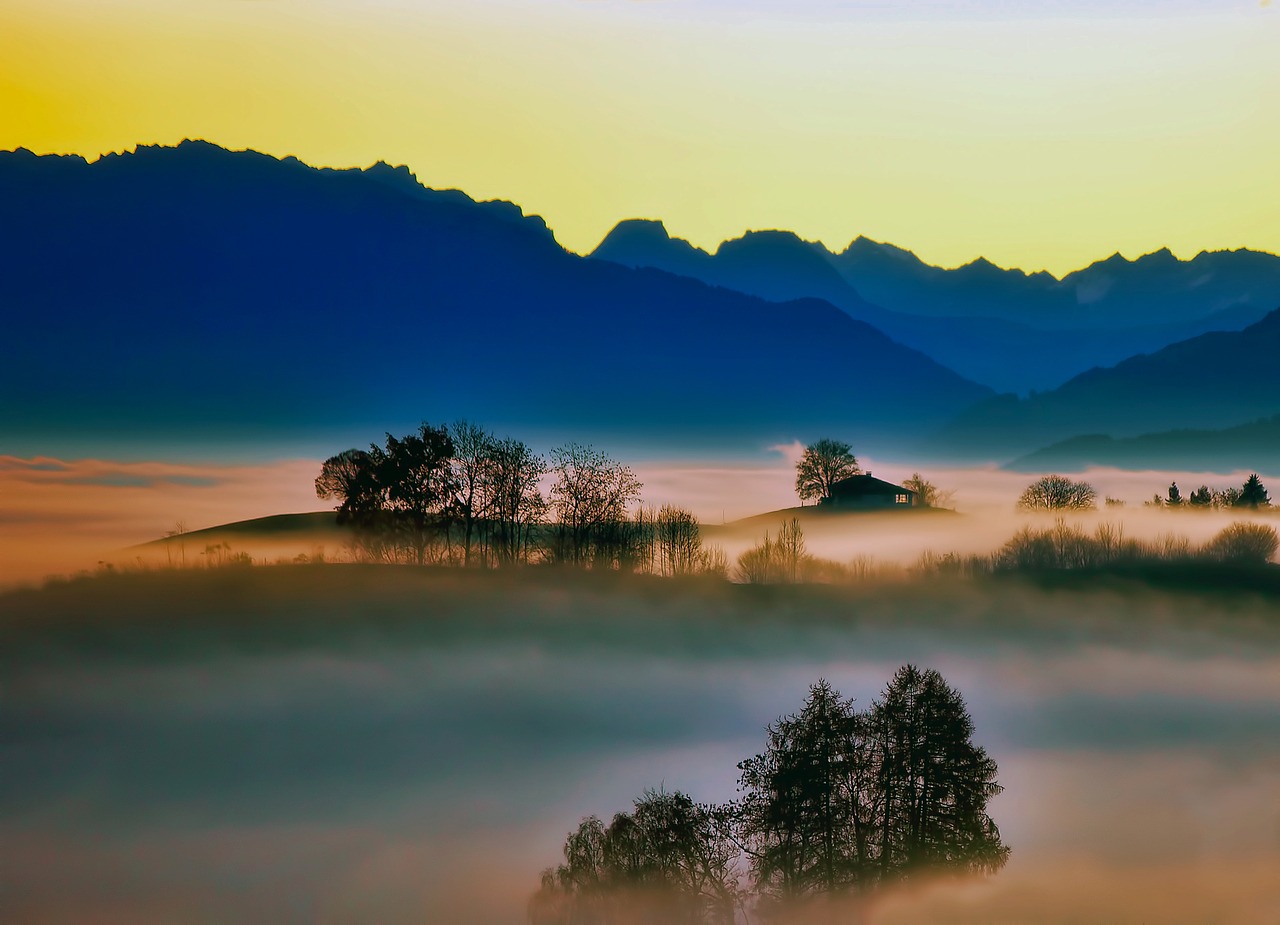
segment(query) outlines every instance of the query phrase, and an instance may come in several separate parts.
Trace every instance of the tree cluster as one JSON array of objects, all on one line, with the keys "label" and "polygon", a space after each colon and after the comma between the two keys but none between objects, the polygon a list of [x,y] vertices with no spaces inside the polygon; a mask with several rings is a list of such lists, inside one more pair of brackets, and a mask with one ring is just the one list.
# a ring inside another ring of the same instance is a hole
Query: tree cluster
[{"label": "tree cluster", "polygon": [[1269,508],[1271,504],[1268,492],[1258,475],[1254,472],[1240,488],[1212,489],[1206,485],[1202,485],[1184,497],[1175,482],[1170,485],[1165,496],[1156,494],[1145,506],[1175,509],[1206,510],[1218,510],[1234,508],[1244,508],[1254,510]]},{"label": "tree cluster", "polygon": [[388,434],[383,446],[347,450],[325,461],[314,487],[319,498],[337,501],[338,523],[352,527],[358,556],[375,561],[491,567],[531,563],[559,563],[679,576],[697,573],[727,574],[728,565],[721,549],[704,549],[697,520],[689,511],[668,504],[655,511],[639,505],[642,485],[631,468],[588,446],[572,443],[556,448],[546,458],[514,438],[500,438],[469,422],[437,427],[425,423],[413,434],[398,438]]},{"label": "tree cluster", "polygon": [[387,433],[384,446],[371,445],[368,450],[349,449],[325,461],[314,486],[318,497],[337,501],[338,523],[353,526],[361,554],[371,559],[417,563],[460,561],[463,565],[516,563],[527,559],[537,525],[544,521],[547,507],[540,483],[549,470],[547,462],[522,442],[509,438],[500,439],[465,421],[449,427],[422,424],[417,432],[398,438]]},{"label": "tree cluster", "polygon": [[[563,863],[547,872],[529,907],[533,925],[615,925],[622,922],[732,923],[736,916],[774,920],[810,903],[860,896],[870,890],[931,871],[996,872],[1010,855],[986,807],[999,790],[996,764],[972,739],[974,727],[961,696],[936,672],[905,665],[867,710],[860,711],[822,679],[812,686],[801,711],[768,725],[764,752],[740,762],[739,798],[723,806],[699,805],[682,793],[648,793],[608,826],[590,816],[566,839]],[[656,917],[632,917],[637,903],[662,912]]]}]

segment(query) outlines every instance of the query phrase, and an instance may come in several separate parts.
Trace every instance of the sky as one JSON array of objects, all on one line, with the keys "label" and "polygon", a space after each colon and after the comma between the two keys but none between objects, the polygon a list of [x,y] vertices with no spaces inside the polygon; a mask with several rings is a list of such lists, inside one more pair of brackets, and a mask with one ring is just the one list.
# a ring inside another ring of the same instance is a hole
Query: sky
[{"label": "sky", "polygon": [[982,255],[1001,265],[1064,273],[1119,251],[1130,258],[1168,245],[1179,256],[1242,246],[1280,252],[1280,116],[1274,102],[1280,89],[1280,9],[1270,0],[1071,2],[762,0],[119,0],[8,0],[0,10],[0,148],[96,155],[191,137],[331,166],[406,163],[427,186],[460,188],[478,199],[504,198],[545,217],[563,245],[589,252],[619,219],[661,218],[672,233],[709,248],[748,229],[782,227],[840,250],[857,234],[896,243],[939,265],[956,266]]}]

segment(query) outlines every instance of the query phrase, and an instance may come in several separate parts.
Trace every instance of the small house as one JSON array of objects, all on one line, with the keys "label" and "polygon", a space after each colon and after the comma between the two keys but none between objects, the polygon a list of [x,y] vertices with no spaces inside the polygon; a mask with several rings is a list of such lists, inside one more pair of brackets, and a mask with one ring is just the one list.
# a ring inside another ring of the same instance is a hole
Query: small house
[{"label": "small house", "polygon": [[874,477],[870,471],[864,474],[850,476],[835,482],[831,488],[830,496],[820,503],[824,506],[835,509],[860,510],[881,510],[914,507],[917,502],[916,493],[904,487]]}]

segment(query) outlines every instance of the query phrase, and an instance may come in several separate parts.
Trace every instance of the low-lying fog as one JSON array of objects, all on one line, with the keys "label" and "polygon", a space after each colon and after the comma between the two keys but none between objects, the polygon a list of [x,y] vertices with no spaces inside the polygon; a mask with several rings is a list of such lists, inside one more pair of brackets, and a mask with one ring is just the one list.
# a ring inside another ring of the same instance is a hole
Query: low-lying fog
[{"label": "low-lying fog", "polygon": [[[206,551],[208,538],[192,537],[163,548],[134,548],[178,529],[192,531],[265,515],[323,509],[312,488],[320,461],[296,460],[239,465],[0,458],[0,588],[111,564],[118,568],[167,566],[179,559],[196,566],[229,550]],[[898,484],[920,468],[924,477],[948,494],[957,515],[892,520],[873,518],[826,527],[805,523],[809,552],[842,563],[911,565],[924,553],[988,554],[1032,519],[1015,511],[1017,497],[1036,476],[986,468],[940,468],[862,457],[863,466],[879,477]],[[731,559],[770,532],[775,534],[782,517],[755,519],[725,531],[721,525],[796,505],[794,464],[802,446],[780,446],[754,460],[641,460],[633,463],[647,505],[674,504],[691,510],[703,523],[706,541],[723,547]],[[1143,503],[1176,481],[1185,497],[1202,484],[1218,489],[1241,486],[1249,473],[1133,472],[1099,469],[1076,475],[1096,488],[1100,511],[1066,518],[1090,531],[1102,520],[1120,526],[1128,538],[1153,540],[1165,534],[1183,535],[1197,546],[1240,515],[1231,511],[1209,513],[1147,509]],[[327,535],[279,537],[219,536],[215,538],[263,563],[322,553],[331,561],[349,556],[346,545]],[[1280,488],[1280,477],[1261,472],[1265,484]],[[1126,502],[1123,507],[1104,507],[1107,496]]]},{"label": "low-lying fog", "polygon": [[950,882],[887,896],[871,911],[873,923],[1275,923],[1280,914],[1280,604],[1226,593],[1181,598],[1154,591],[1045,592],[1013,583],[872,589],[759,589],[606,578],[496,577],[327,566],[214,574],[122,576],[0,597],[0,871],[0,920],[27,923],[520,923],[541,869],[556,862],[564,835],[586,813],[609,817],[648,787],[680,788],[705,801],[734,797],[737,761],[761,749],[764,724],[797,707],[819,675],[865,705],[904,661],[937,668],[967,699],[980,741],[998,762],[1004,791],[990,808],[1014,854],[1005,871],[985,882]]}]

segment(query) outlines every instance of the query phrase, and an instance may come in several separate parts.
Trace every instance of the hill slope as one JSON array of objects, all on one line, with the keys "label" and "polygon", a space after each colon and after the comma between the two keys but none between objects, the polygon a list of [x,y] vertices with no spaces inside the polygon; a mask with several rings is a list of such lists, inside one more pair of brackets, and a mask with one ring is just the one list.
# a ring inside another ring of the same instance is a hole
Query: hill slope
[{"label": "hill slope", "polygon": [[1280,457],[1280,414],[1267,419],[1221,430],[1181,429],[1118,439],[1103,435],[1084,435],[1059,442],[1021,457],[1006,465],[1007,469],[1026,472],[1061,471],[1081,471],[1093,465],[1129,469],[1178,469],[1213,472],[1272,471]]},{"label": "hill slope", "polygon": [[1112,437],[1128,437],[1175,429],[1219,429],[1255,421],[1280,410],[1280,380],[1275,359],[1280,355],[1280,308],[1242,331],[1209,333],[1167,347],[1152,354],[1136,356],[1111,368],[1090,370],[1051,392],[1021,400],[1004,395],[969,409],[943,432],[944,445],[988,452],[1027,452],[1047,443],[1082,434],[1105,434]]}]

